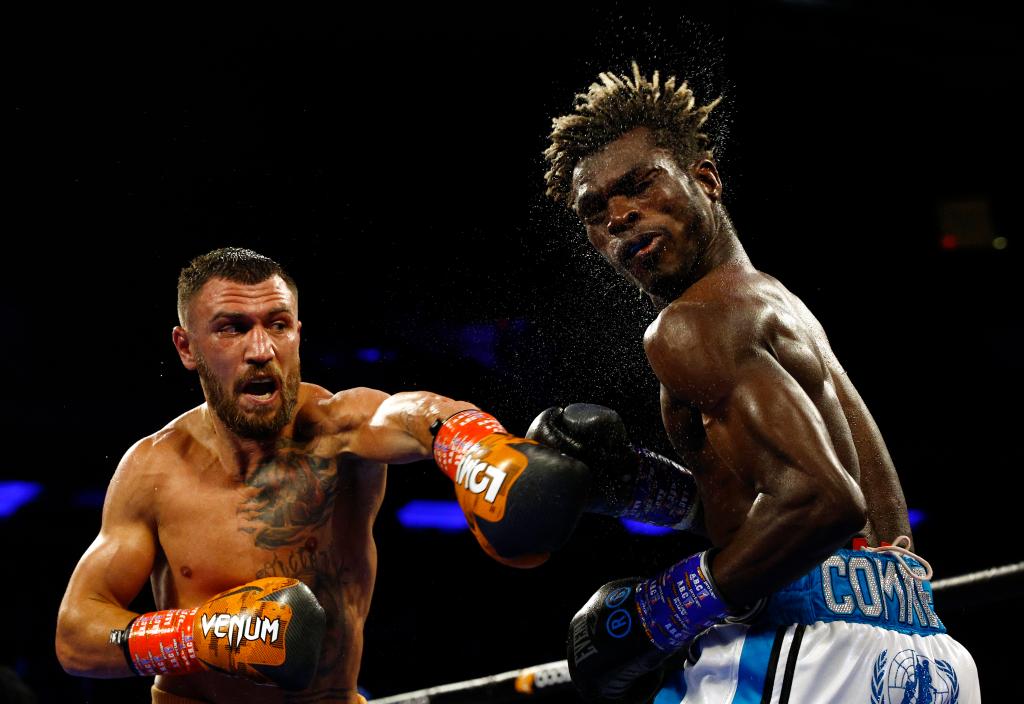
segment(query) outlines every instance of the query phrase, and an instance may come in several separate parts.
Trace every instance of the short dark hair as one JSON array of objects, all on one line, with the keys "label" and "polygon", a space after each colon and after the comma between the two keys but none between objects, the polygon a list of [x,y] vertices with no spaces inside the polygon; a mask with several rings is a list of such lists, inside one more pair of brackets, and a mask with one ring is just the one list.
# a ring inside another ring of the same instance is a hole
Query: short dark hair
[{"label": "short dark hair", "polygon": [[298,290],[294,281],[280,264],[270,258],[248,249],[236,247],[226,247],[217,249],[197,257],[181,270],[178,278],[177,295],[177,308],[180,325],[185,326],[189,306],[193,298],[208,281],[214,278],[221,278],[244,284],[258,284],[276,275],[281,277],[297,300]]},{"label": "short dark hair", "polygon": [[684,80],[677,88],[676,76],[660,83],[658,70],[649,79],[641,74],[637,62],[632,62],[632,77],[606,72],[599,74],[599,82],[592,83],[587,93],[577,94],[573,112],[553,119],[553,129],[550,135],[551,143],[543,154],[551,166],[545,175],[547,195],[557,202],[570,206],[572,174],[579,161],[633,129],[644,127],[651,129],[657,146],[670,149],[684,167],[699,158],[710,158],[712,154],[711,138],[701,130],[713,108],[721,101],[721,97],[697,108],[695,95]]}]

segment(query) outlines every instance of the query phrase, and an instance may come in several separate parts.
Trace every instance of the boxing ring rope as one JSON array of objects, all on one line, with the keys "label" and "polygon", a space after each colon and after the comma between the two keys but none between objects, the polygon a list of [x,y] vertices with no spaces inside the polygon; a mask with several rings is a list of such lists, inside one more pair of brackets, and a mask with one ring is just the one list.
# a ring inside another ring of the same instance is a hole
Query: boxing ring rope
[{"label": "boxing ring rope", "polygon": [[[561,660],[488,676],[436,686],[401,694],[370,700],[369,704],[468,704],[472,702],[484,702],[499,704],[522,701],[527,696],[533,701],[544,701],[547,695],[573,691],[566,660]],[[969,591],[972,603],[978,603],[978,596],[986,596],[990,600],[1019,593],[1021,578],[1024,578],[1024,561],[931,582],[932,591],[944,593],[944,608],[957,608],[957,602],[963,604],[964,597]],[[983,583],[987,588],[983,594],[972,587]]]}]

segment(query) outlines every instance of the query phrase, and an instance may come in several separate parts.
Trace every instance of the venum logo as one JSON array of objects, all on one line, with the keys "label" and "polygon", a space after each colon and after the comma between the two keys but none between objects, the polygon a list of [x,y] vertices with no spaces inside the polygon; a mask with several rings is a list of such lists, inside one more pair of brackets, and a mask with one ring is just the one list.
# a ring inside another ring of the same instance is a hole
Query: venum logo
[{"label": "venum logo", "polygon": [[204,637],[209,637],[212,631],[214,637],[227,639],[229,643],[233,643],[236,648],[240,646],[243,640],[248,641],[260,640],[270,644],[277,641],[280,635],[280,620],[263,617],[254,617],[248,613],[236,614],[216,613],[211,615],[201,614],[201,627]]},{"label": "venum logo", "polygon": [[479,459],[467,455],[458,467],[455,478],[455,482],[463,486],[470,492],[476,494],[484,494],[483,499],[490,503],[494,502],[507,476],[504,471]]}]

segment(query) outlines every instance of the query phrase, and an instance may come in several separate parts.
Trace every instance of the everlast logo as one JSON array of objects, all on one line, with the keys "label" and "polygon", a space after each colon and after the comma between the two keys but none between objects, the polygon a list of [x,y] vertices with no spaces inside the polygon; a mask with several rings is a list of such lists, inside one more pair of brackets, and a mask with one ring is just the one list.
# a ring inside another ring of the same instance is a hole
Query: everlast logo
[{"label": "everlast logo", "polygon": [[467,455],[460,464],[456,473],[455,482],[462,485],[471,493],[478,494],[485,492],[483,497],[488,503],[493,503],[499,492],[507,474],[502,470],[481,460]]},{"label": "everlast logo", "polygon": [[574,662],[577,664],[589,657],[597,653],[597,651],[592,644],[590,632],[588,625],[589,618],[581,618],[573,625],[573,650]]},{"label": "everlast logo", "polygon": [[252,617],[249,613],[237,614],[218,613],[210,615],[203,614],[201,618],[201,626],[204,637],[209,637],[211,630],[215,638],[227,638],[229,643],[233,641],[236,648],[240,645],[243,639],[247,641],[261,640],[268,643],[273,643],[278,640],[280,633],[280,620],[263,617]]}]

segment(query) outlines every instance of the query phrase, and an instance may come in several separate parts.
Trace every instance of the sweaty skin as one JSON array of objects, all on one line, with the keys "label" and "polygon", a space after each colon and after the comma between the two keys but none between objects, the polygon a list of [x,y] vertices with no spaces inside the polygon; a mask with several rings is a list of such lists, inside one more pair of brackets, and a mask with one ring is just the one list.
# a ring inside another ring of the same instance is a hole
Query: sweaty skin
[{"label": "sweaty skin", "polygon": [[[60,662],[69,673],[97,677],[130,676],[121,649],[108,644],[109,630],[123,628],[136,615],[127,608],[149,579],[158,609],[194,607],[222,591],[268,575],[299,578],[309,586],[327,613],[327,630],[315,682],[310,689],[296,694],[213,673],[155,678],[160,690],[211,702],[274,702],[357,701],[356,680],[362,654],[363,631],[376,575],[376,549],[371,530],[385,489],[385,465],[431,457],[430,423],[472,405],[424,392],[390,395],[364,387],[332,394],[318,386],[302,383],[290,419],[277,433],[258,439],[238,437],[205,402],[131,447],[115,472],[106,497],[100,533],[75,569],[60,609],[56,646]],[[197,355],[249,419],[274,415],[282,401],[284,380],[298,373],[299,324],[295,299],[278,276],[253,286],[213,278],[199,293],[191,309],[188,331],[176,327],[175,343],[186,367],[195,369]],[[241,393],[234,382],[255,370],[277,378],[277,390],[268,398]]]},{"label": "sweaty skin", "polygon": [[883,439],[869,412],[830,347],[824,330],[805,305],[776,280],[752,267],[721,205],[722,188],[714,162],[704,158],[682,167],[669,151],[658,147],[647,128],[637,128],[580,161],[573,174],[573,204],[594,247],[628,279],[645,291],[662,310],[643,339],[646,353],[661,386],[662,417],[669,439],[694,473],[701,493],[708,536],[718,549],[710,569],[728,604],[739,609],[804,574],[858,533],[875,545],[910,533],[903,492]]}]

